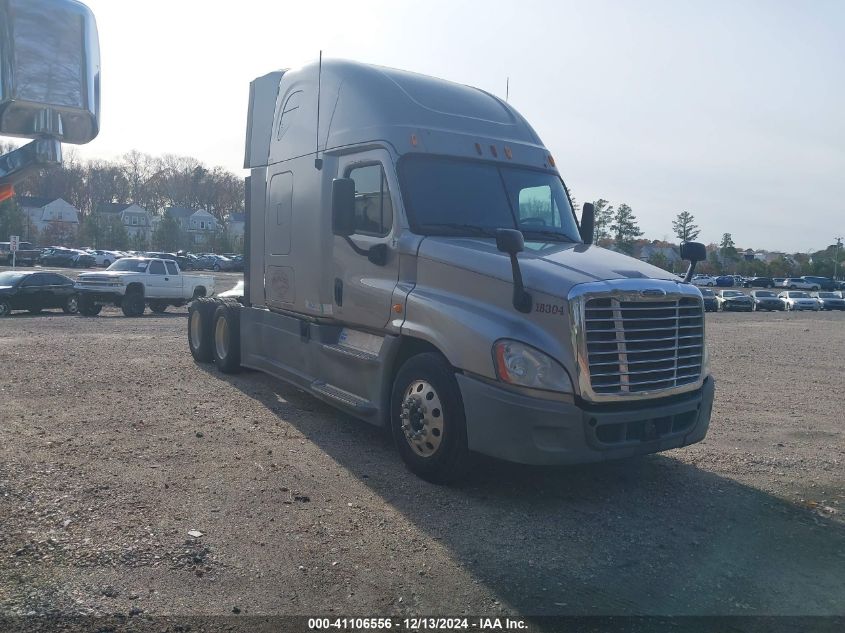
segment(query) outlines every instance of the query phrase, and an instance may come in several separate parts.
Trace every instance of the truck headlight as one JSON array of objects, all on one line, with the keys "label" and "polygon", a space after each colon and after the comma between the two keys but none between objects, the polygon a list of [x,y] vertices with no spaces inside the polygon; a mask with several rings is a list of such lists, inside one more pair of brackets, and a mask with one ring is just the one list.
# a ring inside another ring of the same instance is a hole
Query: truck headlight
[{"label": "truck headlight", "polygon": [[503,339],[494,343],[493,352],[497,376],[501,381],[511,384],[530,388],[567,393],[573,393],[573,388],[571,380],[565,369],[555,360],[541,351],[522,343],[511,340]]}]

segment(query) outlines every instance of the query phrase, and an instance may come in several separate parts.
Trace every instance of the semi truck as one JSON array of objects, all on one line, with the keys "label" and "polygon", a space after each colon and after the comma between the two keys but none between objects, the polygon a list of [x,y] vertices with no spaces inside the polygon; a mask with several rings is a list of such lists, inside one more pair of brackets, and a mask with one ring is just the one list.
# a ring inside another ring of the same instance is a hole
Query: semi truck
[{"label": "semi truck", "polygon": [[705,247],[696,243],[682,244],[682,256],[691,262],[684,278],[593,243],[594,208],[586,203],[579,222],[553,156],[527,121],[508,102],[479,89],[413,73],[341,60],[324,61],[268,74],[251,82],[244,166],[248,169],[244,293],[239,298],[201,298],[189,304],[188,345],[197,362],[213,362],[225,374],[247,367],[285,380],[359,419],[390,429],[400,456],[412,472],[434,483],[454,482],[468,471],[472,452],[526,464],[555,465],[619,459],[681,447],[703,440],[709,427],[714,391],[706,344],[702,295],[689,281]]}]

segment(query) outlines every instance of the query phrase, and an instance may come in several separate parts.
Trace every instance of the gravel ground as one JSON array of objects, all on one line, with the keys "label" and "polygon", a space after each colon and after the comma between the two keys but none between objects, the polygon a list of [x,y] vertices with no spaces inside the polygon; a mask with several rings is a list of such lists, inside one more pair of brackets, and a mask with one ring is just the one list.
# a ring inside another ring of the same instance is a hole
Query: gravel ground
[{"label": "gravel ground", "polygon": [[405,614],[676,614],[805,615],[845,614],[845,436],[842,397],[845,392],[845,313],[714,314],[706,316],[718,397],[709,436],[696,446],[627,462],[554,469],[527,468],[479,459],[469,482],[454,488],[434,487],[408,474],[382,432],[339,413],[314,398],[257,372],[222,377],[212,367],[194,365],[187,348],[185,308],[131,320],[108,308],[100,317],[14,315],[0,322],[0,614],[128,615]]}]

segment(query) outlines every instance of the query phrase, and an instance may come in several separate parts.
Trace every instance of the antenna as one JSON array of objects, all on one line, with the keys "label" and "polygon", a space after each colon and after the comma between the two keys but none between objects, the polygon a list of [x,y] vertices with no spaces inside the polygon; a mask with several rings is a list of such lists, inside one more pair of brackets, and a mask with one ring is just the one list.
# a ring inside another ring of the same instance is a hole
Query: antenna
[{"label": "antenna", "polygon": [[507,77],[506,80],[506,102],[508,102],[509,98],[509,77]]},{"label": "antenna", "polygon": [[322,51],[321,49],[319,55],[318,78],[317,118],[316,125],[315,162],[314,162],[316,170],[321,170],[323,165],[323,160],[319,158],[319,141],[320,119],[321,84],[322,64]]}]

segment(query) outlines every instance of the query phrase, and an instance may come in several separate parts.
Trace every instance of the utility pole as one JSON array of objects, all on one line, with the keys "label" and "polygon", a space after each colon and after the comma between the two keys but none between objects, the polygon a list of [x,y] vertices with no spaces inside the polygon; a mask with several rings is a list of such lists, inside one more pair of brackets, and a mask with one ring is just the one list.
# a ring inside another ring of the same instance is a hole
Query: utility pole
[{"label": "utility pole", "polygon": [[839,255],[842,245],[843,241],[843,237],[836,237],[836,246],[834,268],[834,280],[839,281],[840,263]]}]

